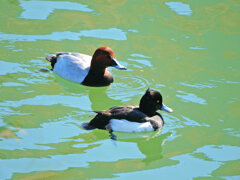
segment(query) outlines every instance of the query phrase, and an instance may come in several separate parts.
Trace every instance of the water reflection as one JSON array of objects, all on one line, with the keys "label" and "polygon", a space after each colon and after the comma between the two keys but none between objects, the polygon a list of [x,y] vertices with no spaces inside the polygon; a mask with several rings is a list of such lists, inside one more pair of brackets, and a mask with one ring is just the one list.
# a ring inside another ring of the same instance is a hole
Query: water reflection
[{"label": "water reflection", "polygon": [[[111,143],[110,139],[103,140],[99,134],[105,132],[105,138],[107,137],[106,135],[107,131],[101,130],[93,130],[91,134],[90,132],[74,138],[83,138],[85,143],[96,144],[101,144],[107,142],[109,146],[103,150],[105,154],[111,153],[110,151],[114,150],[114,154],[110,155],[114,157],[119,157],[116,152],[121,149],[123,144],[132,145],[132,149],[128,149],[120,151],[120,158],[122,153],[126,155],[130,153],[135,151],[135,155],[126,159],[126,158],[122,161],[123,165],[123,169],[128,172],[129,171],[134,171],[140,168],[138,166],[134,166],[127,170],[125,168],[131,159],[136,159],[134,160],[136,164],[140,165],[141,169],[148,169],[149,166],[154,167],[159,167],[160,160],[163,158],[162,151],[162,146],[165,144],[166,140],[172,134],[169,132],[165,133],[155,132],[133,133],[113,132],[117,136],[117,140],[115,143]],[[109,163],[113,165],[120,163],[120,161],[116,159]],[[90,151],[99,151],[98,149],[100,146],[86,151],[87,154]],[[76,147],[82,148],[83,142],[80,143],[73,146]],[[104,163],[109,161],[104,160]]]},{"label": "water reflection", "polygon": [[190,16],[192,13],[192,11],[189,4],[187,4],[180,2],[166,2],[165,4],[172,10],[177,14],[180,15]]},{"label": "water reflection", "polygon": [[68,40],[80,40],[82,36],[83,37],[90,37],[103,39],[122,40],[127,40],[126,32],[123,31],[123,30],[116,28],[110,28],[108,29],[100,29],[84,30],[77,32],[66,31],[62,32],[52,32],[51,34],[39,35],[33,35],[13,34],[9,34],[1,32],[0,33],[0,40],[5,40],[14,42],[19,41],[28,41],[47,40],[57,41]]},{"label": "water reflection", "polygon": [[9,62],[3,61],[0,60],[0,75],[6,75],[10,73],[20,73],[18,72],[26,73],[30,73],[30,71],[25,67],[29,67],[28,65],[24,65],[22,64]]},{"label": "water reflection", "polygon": [[58,122],[53,122],[43,123],[41,124],[41,128],[36,128],[22,129],[17,132],[16,133],[18,139],[3,139],[0,142],[1,149],[12,150],[16,150],[33,149],[44,150],[53,149],[52,147],[48,146],[48,144],[53,143],[58,143],[66,141],[70,141],[67,138],[74,136],[78,134],[82,130],[72,124],[69,123],[72,121],[60,121]]},{"label": "water reflection", "polygon": [[220,145],[206,145],[208,146],[204,146],[196,150],[195,153],[203,153],[209,158],[213,161],[228,161],[239,160],[240,158],[240,147],[236,146]]},{"label": "water reflection", "polygon": [[26,86],[26,85],[22,83],[12,82],[5,82],[1,84],[0,85],[0,86],[11,87],[17,87],[22,86]]},{"label": "water reflection", "polygon": [[155,161],[157,161],[163,158],[162,153],[162,147],[169,136],[171,136],[171,133],[169,132],[163,134],[159,134],[162,132],[158,132],[138,133],[137,134],[131,133],[125,133],[115,132],[115,133],[117,137],[117,144],[122,141],[125,142],[132,142],[136,143],[137,146],[141,153],[145,155],[145,158],[141,161],[147,164],[144,166],[146,166]]},{"label": "water reflection", "polygon": [[40,105],[49,106],[59,104],[70,107],[79,108],[83,110],[92,110],[88,107],[90,107],[90,102],[87,96],[76,97],[72,96],[54,95],[39,95],[32,98],[22,99],[18,101],[8,101],[2,102],[1,101],[0,106],[11,107],[19,107],[25,105],[31,105],[29,106]]},{"label": "water reflection", "polygon": [[93,12],[95,11],[87,7],[89,6],[78,3],[63,1],[43,1],[33,0],[29,1],[19,0],[20,4],[20,5],[23,9],[24,10],[20,16],[20,18],[29,19],[37,19],[42,20],[47,19],[48,16],[56,10],[71,10],[85,12]]},{"label": "water reflection", "polygon": [[121,100],[117,100],[113,98],[110,98],[107,92],[110,88],[111,90],[111,86],[101,87],[92,87],[84,86],[80,84],[73,82],[67,80],[55,75],[56,80],[58,84],[59,85],[64,89],[66,93],[71,95],[72,96],[81,97],[83,96],[87,98],[89,103],[83,103],[87,101],[79,101],[78,105],[82,104],[82,106],[89,107],[86,109],[85,107],[85,110],[91,111],[90,114],[93,114],[92,111],[97,110],[104,110],[110,108],[113,104],[114,106],[122,104],[121,103]]},{"label": "water reflection", "polygon": [[[13,173],[27,173],[35,171],[58,170],[63,170],[67,169],[71,167],[86,167],[92,162],[113,162],[118,161],[122,159],[130,159],[143,158],[143,155],[137,151],[135,143],[123,143],[119,142],[117,148],[108,140],[104,140],[96,143],[98,143],[98,147],[92,148],[95,143],[89,144],[89,148],[85,149],[85,153],[79,151],[79,153],[64,154],[58,155],[51,155],[47,158],[31,158],[9,159],[0,159],[0,164],[4,164],[4,167],[1,167],[1,171],[5,173],[1,173],[1,178],[5,179],[11,177]],[[19,164],[23,164],[20,167]],[[111,154],[111,156],[108,155]]]},{"label": "water reflection", "polygon": [[98,88],[98,89],[89,87],[88,90],[89,98],[91,102],[91,106],[92,110],[104,110],[109,108],[113,106],[116,106],[121,104],[121,100],[115,99],[110,98],[107,94],[108,87]]},{"label": "water reflection", "polygon": [[[115,174],[120,178],[112,178],[115,179],[146,179],[150,177],[154,174],[154,177],[160,177],[163,179],[176,179],[177,176],[177,179],[192,179],[196,177],[204,177],[209,176],[209,174],[216,169],[222,164],[218,162],[211,162],[192,157],[192,156],[188,154],[184,154],[184,155],[175,156],[175,157],[169,159],[179,163],[172,165],[171,163],[170,165],[159,168],[147,170],[144,170],[136,172],[125,173],[121,173]],[[202,168],[204,167],[209,167],[207,168]],[[173,170],[174,168],[174,172],[173,174]],[[201,171],[198,170],[201,169]],[[186,172],[188,173],[183,173]]]},{"label": "water reflection", "polygon": [[[120,81],[125,81],[121,83],[119,83],[119,80],[115,80],[115,82],[109,86],[105,87],[97,87],[99,88],[85,86],[66,80],[56,75],[55,76],[56,80],[61,87],[64,88],[65,92],[72,96],[75,96],[71,98],[76,98],[76,103],[78,98],[79,99],[85,97],[84,101],[80,101],[76,104],[74,106],[76,108],[78,105],[81,110],[83,106],[84,107],[89,107],[82,110],[91,110],[89,111],[98,110],[105,110],[113,106],[122,105],[122,102],[125,102],[131,100],[134,96],[142,96],[145,91],[146,88],[148,83],[144,78],[138,77],[124,76],[118,77],[116,77],[121,79]],[[135,105],[139,105],[140,97],[139,98],[135,104]],[[66,96],[67,95],[65,95],[57,100],[59,101]],[[71,104],[66,102],[64,102],[68,104],[72,107],[73,107]],[[82,104],[84,103],[82,102],[88,102],[86,103]],[[135,86],[135,88],[132,87]]]}]

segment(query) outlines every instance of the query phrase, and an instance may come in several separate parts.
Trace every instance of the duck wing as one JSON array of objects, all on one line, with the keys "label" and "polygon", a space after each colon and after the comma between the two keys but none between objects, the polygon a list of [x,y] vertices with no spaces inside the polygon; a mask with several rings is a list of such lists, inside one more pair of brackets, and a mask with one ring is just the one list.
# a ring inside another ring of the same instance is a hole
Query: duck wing
[{"label": "duck wing", "polygon": [[118,106],[116,107],[110,109],[110,110],[112,117],[112,119],[125,119],[129,121],[136,122],[146,122],[145,118],[148,116],[144,113],[140,111],[138,106]]},{"label": "duck wing", "polygon": [[109,109],[110,110],[100,111],[93,111],[98,114],[97,115],[97,116],[105,119],[109,121],[111,119],[123,119],[134,122],[146,122],[145,117],[146,119],[147,115],[140,111],[138,107],[136,106],[116,106]]}]

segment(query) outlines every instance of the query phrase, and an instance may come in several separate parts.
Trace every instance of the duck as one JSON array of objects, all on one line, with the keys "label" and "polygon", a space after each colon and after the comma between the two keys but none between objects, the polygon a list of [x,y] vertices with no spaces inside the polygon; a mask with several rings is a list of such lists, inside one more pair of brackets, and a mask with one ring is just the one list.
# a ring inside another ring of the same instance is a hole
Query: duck
[{"label": "duck", "polygon": [[161,110],[170,113],[174,111],[167,106],[163,104],[163,99],[161,94],[159,91],[148,88],[145,93],[142,97],[140,101],[139,106],[132,105],[118,106],[113,107],[107,110],[101,111],[93,111],[97,114],[91,121],[86,123],[82,123],[82,128],[86,130],[101,129],[109,130],[111,132],[115,131],[126,132],[135,132],[154,131],[162,129],[164,124],[164,120],[160,113],[157,112],[157,110]]},{"label": "duck", "polygon": [[106,68],[110,66],[122,70],[126,70],[127,68],[119,63],[115,57],[113,50],[109,46],[104,46],[96,49],[93,56],[88,55],[80,53],[66,52],[60,52],[52,55],[48,55],[46,58],[51,64],[53,72],[66,79],[83,85],[96,87],[101,86],[107,86],[114,82],[113,75]]}]

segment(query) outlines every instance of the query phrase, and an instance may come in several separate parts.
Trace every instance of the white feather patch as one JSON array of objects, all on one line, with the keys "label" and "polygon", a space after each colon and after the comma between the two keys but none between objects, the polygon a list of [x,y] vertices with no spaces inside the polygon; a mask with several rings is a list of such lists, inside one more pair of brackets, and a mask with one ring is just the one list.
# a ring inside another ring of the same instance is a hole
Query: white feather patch
[{"label": "white feather patch", "polygon": [[92,57],[88,55],[77,53],[67,53],[69,54],[65,54],[58,56],[57,61],[57,62],[54,67],[53,71],[60,76],[71,81],[78,82],[76,83],[80,83],[84,80],[88,73],[90,68],[90,65]]},{"label": "white feather patch", "polygon": [[119,120],[120,119],[111,119],[110,122],[110,127],[113,131],[128,132],[141,132],[150,131],[154,131],[154,130],[150,122],[141,123],[135,122],[131,122],[127,120],[123,119]]}]

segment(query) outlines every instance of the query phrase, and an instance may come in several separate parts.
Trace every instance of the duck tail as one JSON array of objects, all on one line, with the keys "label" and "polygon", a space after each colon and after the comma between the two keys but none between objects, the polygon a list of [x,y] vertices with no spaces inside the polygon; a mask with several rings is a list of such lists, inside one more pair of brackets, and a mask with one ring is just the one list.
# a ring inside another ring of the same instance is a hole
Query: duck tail
[{"label": "duck tail", "polygon": [[96,128],[90,125],[88,124],[90,123],[83,123],[82,122],[81,127],[86,130],[92,130]]}]

